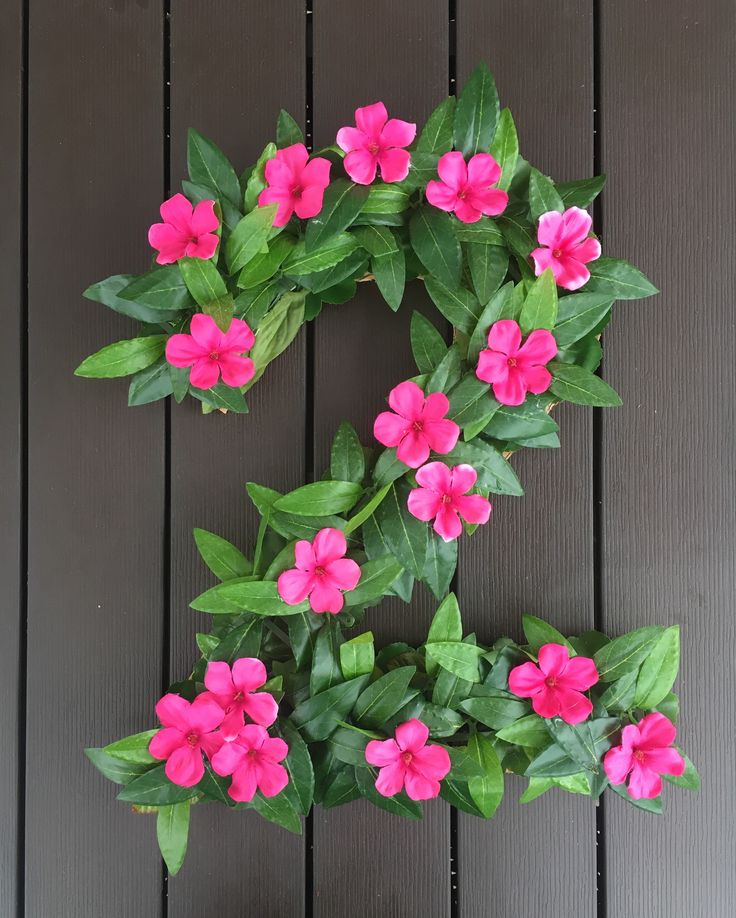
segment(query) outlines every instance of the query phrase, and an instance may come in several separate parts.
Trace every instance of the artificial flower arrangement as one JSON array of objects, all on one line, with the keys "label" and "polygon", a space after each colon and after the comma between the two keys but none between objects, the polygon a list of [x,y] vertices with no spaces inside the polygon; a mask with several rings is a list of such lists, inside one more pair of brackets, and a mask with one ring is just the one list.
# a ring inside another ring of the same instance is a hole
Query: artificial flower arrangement
[{"label": "artificial flower arrangement", "polygon": [[[240,180],[218,149],[193,131],[189,140],[190,182],[161,208],[162,221],[148,233],[160,266],[141,277],[116,276],[92,287],[86,294],[142,322],[140,337],[109,346],[86,360],[76,372],[86,376],[131,375],[130,404],[192,394],[206,410],[246,411],[243,394],[323,306],[347,301],[360,281],[374,280],[391,308],[399,308],[407,279],[419,278],[454,331],[452,343],[422,314],[412,316],[411,341],[418,373],[394,387],[373,426],[377,446],[363,446],[351,424],[341,424],[332,443],[330,466],[321,479],[284,494],[252,482],[247,488],[261,521],[251,558],[212,532],[194,530],[200,554],[220,583],[193,600],[192,608],[213,615],[212,630],[196,635],[201,657],[188,678],[173,685],[155,707],[161,727],[86,752],[102,773],[123,786],[118,798],[157,816],[158,842],[172,874],[180,868],[186,849],[191,804],[217,802],[234,809],[250,808],[295,833],[314,802],[328,808],[362,797],[393,813],[419,819],[422,801],[439,796],[465,812],[488,819],[502,800],[506,772],[527,777],[524,803],[555,787],[597,798],[607,787],[650,812],[661,812],[662,779],[694,789],[699,784],[696,769],[674,745],[679,702],[671,690],[679,668],[679,628],[651,626],[611,639],[595,630],[569,639],[537,617],[523,617],[524,644],[502,637],[489,646],[463,631],[458,603],[449,589],[457,564],[458,538],[490,520],[490,494],[523,494],[508,458],[521,448],[559,446],[551,406],[560,401],[599,406],[620,404],[617,394],[595,373],[601,358],[600,336],[616,298],[638,298],[656,292],[640,271],[623,261],[603,257],[585,209],[602,187],[602,178],[556,185],[521,159],[511,114],[500,110],[491,75],[479,66],[460,96],[440,103],[415,142],[415,125],[390,118],[381,102],[356,110],[356,126],[340,129],[335,146],[310,158],[294,121],[282,111],[274,143]],[[359,631],[368,610],[390,595],[410,601],[416,581],[424,582],[440,603],[422,647],[399,642],[377,649],[370,631]]]}]

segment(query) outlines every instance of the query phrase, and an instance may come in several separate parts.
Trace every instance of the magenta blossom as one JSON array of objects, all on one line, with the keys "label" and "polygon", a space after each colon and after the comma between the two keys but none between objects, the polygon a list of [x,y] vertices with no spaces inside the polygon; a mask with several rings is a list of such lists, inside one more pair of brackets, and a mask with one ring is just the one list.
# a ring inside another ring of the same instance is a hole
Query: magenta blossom
[{"label": "magenta blossom", "polygon": [[481,495],[466,495],[475,484],[478,475],[472,466],[463,463],[451,468],[441,462],[431,462],[421,467],[416,474],[416,481],[421,486],[409,492],[408,509],[413,516],[424,521],[434,520],[433,529],[446,542],[456,539],[462,532],[461,515],[469,524],[487,524],[491,511],[491,503]]},{"label": "magenta blossom", "polygon": [[232,775],[232,781],[228,792],[231,798],[239,802],[252,801],[257,789],[266,797],[273,797],[280,793],[288,783],[288,773],[285,767],[279,763],[285,759],[288,753],[288,746],[283,739],[270,737],[265,727],[253,723],[242,727],[234,741],[224,744],[212,758],[212,769],[220,776]]},{"label": "magenta blossom", "polygon": [[601,247],[598,239],[589,236],[592,224],[592,218],[587,212],[577,207],[571,207],[563,213],[553,211],[543,214],[539,220],[537,235],[541,247],[532,251],[531,256],[535,265],[535,273],[538,277],[545,269],[550,268],[558,285],[569,290],[577,290],[589,280],[590,274],[586,264],[599,258],[601,254]]},{"label": "magenta blossom", "polygon": [[621,745],[612,748],[604,755],[604,771],[613,785],[622,784],[629,776],[628,795],[634,799],[651,799],[660,795],[662,788],[662,773],[680,777],[685,769],[685,760],[673,746],[676,735],[676,728],[668,718],[660,713],[655,712],[645,716],[637,725],[627,725],[622,730]]},{"label": "magenta blossom", "polygon": [[196,785],[204,775],[203,751],[211,760],[223,743],[223,734],[214,732],[221,724],[225,715],[219,704],[207,694],[199,695],[191,703],[178,695],[170,693],[163,696],[156,705],[156,714],[164,726],[149,742],[149,751],[154,758],[166,760],[165,772],[170,781],[180,786],[189,787]]},{"label": "magenta blossom", "polygon": [[427,200],[436,207],[444,211],[453,212],[460,221],[466,223],[478,222],[482,215],[495,216],[503,212],[508,204],[508,196],[505,191],[491,187],[497,183],[501,176],[501,169],[493,156],[487,153],[478,153],[471,157],[467,164],[461,152],[454,151],[444,154],[439,160],[437,168],[441,181],[431,181],[427,184],[426,193]]},{"label": "magenta blossom", "polygon": [[561,717],[567,724],[576,724],[585,720],[592,711],[593,706],[589,698],[582,693],[598,682],[599,676],[593,659],[579,656],[570,658],[568,648],[564,645],[551,643],[541,646],[538,655],[539,666],[529,662],[514,667],[509,674],[509,689],[515,694],[524,698],[531,698],[534,711],[542,718]]},{"label": "magenta blossom", "polygon": [[308,596],[311,609],[317,613],[329,612],[333,614],[340,612],[344,604],[343,591],[349,591],[355,588],[361,576],[361,570],[356,562],[344,557],[348,547],[344,533],[335,528],[324,528],[317,533],[312,543],[305,540],[298,541],[295,546],[296,567],[283,572],[278,579],[277,586],[280,597],[289,605],[301,604]]},{"label": "magenta blossom", "polygon": [[480,352],[476,373],[479,379],[492,385],[495,398],[500,403],[511,406],[522,405],[528,390],[535,394],[541,394],[549,388],[553,377],[544,365],[554,358],[558,349],[554,336],[546,329],[533,330],[522,345],[521,329],[515,320],[505,319],[494,323],[489,332],[488,348]]},{"label": "magenta blossom", "polygon": [[244,724],[244,714],[252,721],[263,726],[269,726],[276,720],[278,713],[278,704],[270,693],[255,691],[267,681],[266,668],[260,660],[253,658],[240,658],[233,663],[232,670],[226,662],[210,662],[207,667],[204,682],[206,687],[225,713],[221,728],[224,739],[229,742],[236,737]]},{"label": "magenta blossom", "polygon": [[351,179],[358,184],[367,185],[374,181],[379,166],[382,180],[387,183],[403,181],[409,172],[410,154],[405,148],[411,144],[416,134],[416,124],[389,118],[384,102],[378,102],[355,110],[356,127],[342,127],[337,134],[337,144],[345,152],[344,167]]},{"label": "magenta blossom", "polygon": [[149,244],[159,252],[155,260],[160,264],[171,264],[185,256],[203,259],[210,259],[216,251],[219,239],[215,232],[220,224],[214,212],[214,200],[202,200],[194,208],[184,195],[178,193],[160,205],[160,213],[164,222],[151,225],[148,234]]},{"label": "magenta blossom", "polygon": [[417,468],[427,461],[431,449],[440,454],[449,453],[456,445],[460,431],[458,424],[444,417],[449,410],[449,401],[443,393],[437,392],[426,396],[421,388],[413,381],[404,381],[391,390],[388,401],[394,412],[381,412],[374,421],[374,436],[382,444],[389,447],[397,446],[397,458],[412,468]]},{"label": "magenta blossom", "polygon": [[417,801],[435,798],[440,792],[440,781],[450,772],[451,762],[447,750],[439,745],[427,744],[430,729],[416,718],[397,726],[394,739],[388,739],[384,741],[374,740],[368,743],[365,750],[365,758],[368,763],[379,767],[379,772],[375,785],[377,791],[384,797],[394,796],[404,788],[411,799]]},{"label": "magenta blossom", "polygon": [[256,340],[249,326],[242,320],[233,317],[228,332],[222,332],[212,317],[198,312],[191,319],[190,334],[181,333],[170,336],[166,345],[166,357],[169,363],[178,368],[192,367],[190,378],[191,385],[201,389],[208,389],[216,385],[221,373],[223,382],[230,386],[239,387],[246,384],[254,376],[255,368],[252,359],[243,356],[244,351],[251,350]]},{"label": "magenta blossom", "polygon": [[273,225],[277,227],[285,226],[294,212],[300,219],[306,219],[316,216],[322,208],[324,192],[329,183],[331,163],[326,158],[316,157],[308,162],[309,154],[304,144],[295,144],[277,151],[274,158],[268,160],[265,166],[265,178],[269,186],[261,192],[258,199],[259,207],[274,203],[278,206]]}]

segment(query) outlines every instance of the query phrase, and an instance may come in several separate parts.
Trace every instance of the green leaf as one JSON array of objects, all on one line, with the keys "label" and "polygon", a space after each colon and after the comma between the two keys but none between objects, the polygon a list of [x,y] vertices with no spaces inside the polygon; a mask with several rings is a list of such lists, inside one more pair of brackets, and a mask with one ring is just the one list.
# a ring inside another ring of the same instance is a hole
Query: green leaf
[{"label": "green leaf", "polygon": [[353,234],[357,239],[360,245],[372,256],[376,256],[389,255],[399,250],[399,244],[391,230],[383,226],[360,226],[353,229]]},{"label": "green leaf", "polygon": [[223,409],[237,413],[244,414],[248,412],[248,407],[240,390],[228,386],[220,381],[217,385],[207,390],[201,390],[196,387],[192,387],[191,392],[192,396],[214,409]]},{"label": "green leaf", "polygon": [[340,684],[297,704],[291,716],[291,720],[307,742],[317,742],[327,739],[338,725],[338,721],[343,719],[349,714],[369,677],[361,676]]},{"label": "green leaf", "polygon": [[341,770],[334,777],[324,791],[320,803],[325,810],[359,799],[361,795],[355,776],[355,769],[349,766],[342,765]]},{"label": "green leaf", "polygon": [[663,714],[674,723],[677,723],[679,716],[679,700],[678,696],[671,692],[657,705],[657,711]]},{"label": "green leaf", "polygon": [[354,251],[357,245],[356,239],[346,232],[335,237],[326,245],[322,248],[307,251],[304,242],[299,242],[284,263],[283,268],[287,274],[295,276],[306,275],[325,270],[339,263]]},{"label": "green leaf", "polygon": [[231,666],[236,659],[243,657],[255,657],[259,655],[262,639],[263,621],[259,616],[254,615],[241,624],[231,629],[212,652],[209,659],[213,661],[225,661]]},{"label": "green leaf", "polygon": [[169,805],[189,800],[196,796],[198,792],[196,787],[182,787],[174,784],[166,777],[163,763],[157,767],[147,771],[126,785],[118,795],[117,799],[131,804],[161,806]]},{"label": "green leaf", "polygon": [[585,286],[585,292],[592,292],[603,293],[615,299],[635,299],[647,297],[657,293],[657,288],[653,286],[643,273],[626,261],[606,257],[602,257],[589,265],[590,279]]},{"label": "green leaf", "polygon": [[[234,300],[234,315],[246,321],[253,330],[258,330],[260,323],[266,315],[271,305],[281,291],[280,286],[276,281],[262,284],[257,287],[244,290]],[[248,270],[248,265],[244,270]]]},{"label": "green leaf", "polygon": [[343,531],[347,535],[360,527],[373,515],[388,493],[391,487],[391,482],[388,482],[357,512],[350,518]]},{"label": "green leaf", "polygon": [[571,643],[556,629],[541,619],[531,615],[526,614],[522,616],[522,622],[524,634],[532,652],[536,655],[542,645],[550,643],[560,644],[567,647],[571,651],[573,656],[576,654]]},{"label": "green leaf", "polygon": [[511,185],[519,152],[519,145],[517,133],[511,112],[508,108],[504,108],[500,113],[498,125],[490,148],[490,152],[498,163],[501,169],[501,177],[496,186],[501,189],[508,191]]},{"label": "green leaf", "polygon": [[480,658],[484,652],[482,648],[472,644],[463,643],[459,641],[434,641],[426,643],[425,648],[427,659],[462,679],[475,683],[480,681],[479,662]]},{"label": "green leaf", "polygon": [[455,148],[462,151],[466,158],[480,152],[489,152],[499,118],[499,102],[494,80],[487,66],[481,62],[471,75],[461,93],[457,103],[453,132]]},{"label": "green leaf", "polygon": [[456,98],[452,96],[442,101],[433,111],[419,137],[416,147],[417,151],[438,154],[444,154],[452,149],[453,141],[453,128],[455,117]]},{"label": "green leaf", "polygon": [[676,625],[666,629],[643,662],[639,673],[634,702],[636,706],[645,709],[655,708],[669,693],[678,673],[680,658],[680,627]]},{"label": "green leaf", "polygon": [[278,796],[266,798],[259,791],[253,799],[253,807],[262,817],[294,834],[298,835],[302,834],[302,824],[300,816],[288,795],[283,790]]},{"label": "green leaf", "polygon": [[107,755],[131,764],[136,764],[148,766],[158,762],[149,752],[149,745],[153,737],[158,733],[158,728],[132,735],[107,745],[102,751]]},{"label": "green leaf", "polygon": [[445,778],[441,783],[440,796],[452,806],[460,810],[476,817],[483,817],[471,797],[467,783],[458,781],[454,781],[449,778]]},{"label": "green leaf", "polygon": [[663,634],[664,630],[661,626],[648,626],[623,635],[614,639],[604,646],[595,654],[594,658],[601,682],[613,682],[629,672],[637,670],[643,661],[651,652]]},{"label": "green leaf", "polygon": [[487,303],[503,282],[508,269],[508,252],[504,247],[496,245],[487,245],[483,243],[466,243],[466,250],[473,287],[480,303]]},{"label": "green leaf", "polygon": [[478,475],[478,488],[495,493],[516,496],[522,496],[524,491],[511,465],[497,449],[479,440],[472,443],[458,442],[453,450],[443,460],[448,463],[467,463],[473,465]]},{"label": "green leaf", "polygon": [[271,279],[296,244],[292,237],[283,234],[276,237],[270,244],[267,252],[260,252],[249,261],[240,273],[237,282],[239,288],[251,289]]},{"label": "green leaf", "polygon": [[524,403],[518,406],[512,406],[500,405],[484,431],[487,435],[497,440],[516,441],[538,437],[557,432],[560,428],[543,406],[544,402],[528,396]]},{"label": "green leaf", "polygon": [[513,213],[506,212],[497,221],[508,246],[515,255],[524,260],[528,259],[531,251],[537,244],[535,228],[523,217]]},{"label": "green leaf", "polygon": [[375,788],[376,773],[373,768],[355,768],[355,776],[361,795],[377,807],[395,815],[406,818],[419,819],[423,818],[423,811],[420,803],[410,800],[405,791],[391,797],[385,797],[378,793]]},{"label": "green leaf", "polygon": [[364,675],[370,675],[373,671],[375,659],[374,637],[372,632],[368,631],[361,634],[340,646],[340,661],[344,679],[351,679]]},{"label": "green leaf", "polygon": [[226,257],[229,271],[232,275],[239,271],[262,251],[269,237],[277,208],[276,204],[263,207],[258,207],[242,218],[228,238],[226,245]]},{"label": "green leaf", "polygon": [[457,599],[454,593],[450,593],[438,608],[431,622],[427,638],[427,643],[444,643],[448,642],[455,643],[462,641],[462,624],[460,610]]},{"label": "green leaf", "polygon": [[196,545],[202,558],[207,566],[219,580],[226,581],[247,576],[252,573],[252,565],[247,559],[236,547],[226,540],[215,534],[199,528],[194,528],[193,533]]},{"label": "green leaf", "polygon": [[581,771],[578,763],[569,757],[563,748],[553,742],[533,759],[524,773],[529,777],[552,777],[572,775]]},{"label": "green leaf", "polygon": [[430,394],[437,391],[446,392],[459,382],[462,370],[462,359],[459,344],[453,344],[447,350],[445,355],[429,378],[425,386],[425,393]]},{"label": "green leaf", "polygon": [[400,249],[392,253],[379,256],[374,256],[371,260],[371,270],[374,276],[378,288],[388,305],[395,311],[400,307],[403,297],[405,285],[405,258],[403,250]]},{"label": "green leaf", "polygon": [[442,359],[447,351],[447,346],[441,334],[429,320],[418,311],[414,311],[412,315],[410,333],[412,350],[415,362],[420,373],[431,373]]},{"label": "green leaf", "polygon": [[662,803],[661,796],[651,799],[644,798],[636,800],[629,795],[625,784],[616,785],[610,784],[611,790],[631,805],[648,812],[658,815],[662,815]]},{"label": "green leaf", "polygon": [[449,393],[449,417],[453,420],[463,429],[475,424],[482,419],[488,422],[498,408],[498,404],[493,397],[488,383],[478,379],[474,371],[469,371]]},{"label": "green leaf", "polygon": [[458,550],[457,539],[446,542],[434,533],[429,533],[426,558],[422,579],[427,585],[437,599],[444,597],[448,590],[453,576],[457,567]]},{"label": "green leaf", "polygon": [[306,252],[311,252],[324,247],[329,241],[349,227],[361,211],[368,198],[369,186],[359,185],[342,178],[338,178],[330,183],[324,194],[323,204],[319,214],[308,221],[305,237]]},{"label": "green leaf", "polygon": [[597,196],[605,185],[606,175],[602,175],[591,178],[557,184],[556,189],[562,200],[565,207],[574,207],[587,208]]},{"label": "green leaf", "polygon": [[622,404],[620,396],[603,380],[585,368],[571,364],[564,364],[558,361],[554,361],[547,365],[553,377],[550,390],[558,399],[577,404],[598,407],[618,406]]},{"label": "green leaf", "polygon": [[296,144],[304,143],[304,138],[303,133],[299,125],[293,117],[285,110],[281,108],[277,121],[276,135],[278,148],[284,148]]},{"label": "green leaf", "polygon": [[194,302],[187,288],[178,264],[173,264],[157,268],[132,280],[129,284],[118,291],[118,297],[124,300],[129,300],[154,310],[167,311],[188,309],[194,307]]},{"label": "green leaf", "polygon": [[511,313],[512,305],[515,305],[514,286],[513,282],[508,282],[495,292],[483,309],[477,323],[472,331],[468,345],[467,361],[472,365],[476,365],[480,351],[487,347],[487,340],[490,327],[498,320],[504,318],[519,318]]},{"label": "green leaf", "polygon": [[[394,184],[377,183],[370,186],[368,197],[362,208],[362,214],[400,214],[409,207],[410,199],[409,191]],[[397,225],[403,225],[403,220]]]},{"label": "green leaf", "polygon": [[549,735],[543,719],[535,714],[522,717],[498,731],[495,736],[502,741],[528,748],[539,748],[549,743]]},{"label": "green leaf", "polygon": [[683,755],[685,763],[685,770],[683,774],[679,776],[664,774],[661,776],[669,782],[684,789],[696,791],[700,788],[700,777],[696,768],[692,762],[687,756]]},{"label": "green leaf", "polygon": [[546,269],[536,280],[527,294],[523,304],[519,321],[523,334],[527,335],[536,329],[552,329],[555,324],[558,308],[557,287],[551,269]]},{"label": "green leaf", "polygon": [[332,479],[361,483],[365,474],[365,460],[363,448],[354,427],[347,422],[342,422],[332,442],[331,453],[330,474]]},{"label": "green leaf", "polygon": [[157,362],[135,374],[131,380],[128,395],[128,403],[129,407],[144,405],[166,397],[172,393],[173,389],[171,375],[169,371],[170,366],[163,355]]},{"label": "green leaf", "polygon": [[510,725],[523,716],[527,715],[529,711],[527,704],[499,690],[482,696],[467,698],[459,703],[460,709],[481,723],[493,730],[499,730]]},{"label": "green leaf", "polygon": [[344,682],[339,660],[339,648],[342,641],[341,629],[331,615],[318,632],[313,652],[309,686],[310,692],[313,696],[325,691],[334,685]]},{"label": "green leaf", "polygon": [[370,728],[381,728],[403,706],[410,682],[416,671],[416,666],[403,666],[392,670],[372,683],[361,693],[354,706],[352,716],[360,725]]},{"label": "green leaf", "polygon": [[638,676],[638,669],[633,669],[609,685],[600,698],[600,703],[607,711],[627,711],[633,706],[637,680]]},{"label": "green leaf", "polygon": [[130,783],[136,778],[150,770],[150,765],[126,761],[118,757],[109,755],[101,748],[85,748],[85,754],[92,763],[107,779],[119,784],[126,785]]},{"label": "green leaf", "polygon": [[491,245],[502,247],[506,245],[505,239],[495,220],[483,215],[476,223],[468,224],[457,221],[452,224],[456,237],[460,242]]},{"label": "green leaf", "polygon": [[455,327],[469,335],[474,329],[479,319],[482,309],[478,300],[474,294],[462,287],[456,286],[448,287],[435,277],[428,275],[424,279],[427,291],[435,304],[444,317]]},{"label": "green leaf", "polygon": [[364,733],[342,727],[338,727],[327,742],[331,752],[339,761],[350,765],[364,768],[368,766],[365,756],[365,748],[369,739]]},{"label": "green leaf", "polygon": [[228,292],[223,278],[212,261],[199,258],[185,257],[179,260],[179,267],[187,287],[193,297],[199,305],[204,306],[226,296]]},{"label": "green leaf", "polygon": [[305,816],[309,813],[314,796],[314,786],[315,780],[312,762],[308,747],[298,732],[289,722],[285,721],[278,726],[290,749],[284,764],[289,774],[290,783],[288,787],[293,796],[293,800],[297,803],[298,811]]},{"label": "green leaf", "polygon": [[608,314],[613,301],[607,294],[593,293],[579,293],[561,297],[558,302],[558,311],[556,323],[553,331],[556,342],[560,348],[568,347],[578,341],[597,327]]},{"label": "green leaf", "polygon": [[161,807],[158,811],[157,818],[157,838],[159,849],[168,869],[169,874],[173,876],[178,873],[183,863],[187,851],[191,801],[186,801]]},{"label": "green leaf", "polygon": [[403,568],[399,560],[392,557],[385,557],[369,561],[361,567],[361,577],[355,589],[344,594],[346,606],[362,606],[373,602],[386,595],[389,589],[396,579],[402,572]]},{"label": "green leaf", "polygon": [[531,214],[534,221],[538,221],[542,214],[553,211],[562,212],[564,208],[564,204],[553,183],[549,178],[543,175],[533,167],[530,172],[529,185],[529,199]]},{"label": "green leaf", "polygon": [[263,374],[267,366],[289,346],[299,332],[304,318],[305,291],[284,293],[259,325],[255,343],[249,355],[254,362],[256,373],[248,385],[252,386]]},{"label": "green leaf", "polygon": [[187,159],[189,176],[192,182],[210,188],[219,196],[223,197],[236,207],[240,208],[240,185],[236,174],[231,164],[217,146],[190,127],[188,132]]},{"label": "green leaf", "polygon": [[151,335],[117,342],[106,346],[84,360],[74,371],[76,376],[88,378],[113,378],[133,374],[155,363],[163,353],[166,339],[166,335]]},{"label": "green leaf", "polygon": [[410,571],[415,578],[421,578],[426,558],[428,535],[427,525],[410,514],[407,507],[409,487],[403,483],[395,483],[391,488],[376,511],[376,519],[385,540],[392,552],[406,570]]},{"label": "green leaf", "polygon": [[351,509],[360,497],[363,489],[359,483],[351,481],[332,480],[315,482],[301,487],[280,497],[273,506],[277,510],[298,515],[320,516],[340,513]]},{"label": "green leaf", "polygon": [[[115,275],[88,287],[83,294],[86,298],[104,304],[118,313],[143,322],[155,324],[176,318],[183,305],[179,307],[174,306],[170,309],[154,308],[125,299],[117,295],[123,290],[130,286],[136,279],[133,275]],[[184,287],[184,299],[189,304],[189,297]]]},{"label": "green leaf", "polygon": [[450,289],[457,287],[460,279],[461,259],[460,245],[453,231],[451,219],[448,214],[429,205],[424,205],[417,210],[410,221],[410,235],[412,247],[429,274],[441,284]]},{"label": "green leaf", "polygon": [[268,161],[276,156],[277,150],[276,144],[270,142],[264,149],[256,163],[250,175],[247,180],[244,196],[244,206],[245,212],[250,212],[256,207],[259,195],[266,188],[265,171],[265,166]]},{"label": "green leaf", "polygon": [[478,777],[471,777],[468,781],[469,792],[474,802],[485,818],[491,818],[500,804],[504,791],[504,778],[501,765],[490,738],[484,734],[473,733],[468,742],[468,749],[470,753],[483,770],[483,775]]},{"label": "green leaf", "polygon": [[227,581],[208,590],[196,597],[189,605],[192,609],[213,614],[229,614],[246,611],[260,615],[279,616],[293,615],[309,608],[307,601],[292,606],[284,602],[278,594],[277,585],[274,581],[254,581],[248,577]]}]

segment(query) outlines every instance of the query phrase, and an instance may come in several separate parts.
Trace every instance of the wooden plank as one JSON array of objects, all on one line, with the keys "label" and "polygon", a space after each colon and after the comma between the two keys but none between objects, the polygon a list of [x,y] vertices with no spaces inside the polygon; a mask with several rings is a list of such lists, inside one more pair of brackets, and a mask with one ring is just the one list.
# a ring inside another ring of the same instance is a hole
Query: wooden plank
[{"label": "wooden plank", "polygon": [[24,558],[22,510],[23,470],[22,420],[23,416],[23,344],[25,333],[25,307],[23,185],[23,3],[15,2],[6,6],[4,26],[0,34],[0,122],[4,125],[0,143],[0,157],[4,166],[0,176],[0,195],[6,209],[6,218],[0,226],[0,250],[6,255],[4,331],[0,344],[0,382],[4,395],[0,403],[0,435],[4,444],[0,456],[0,518],[3,522],[0,538],[0,581],[3,585],[2,612],[0,616],[0,692],[5,700],[0,718],[0,730],[8,740],[0,751],[0,822],[5,828],[0,837],[0,900],[13,912],[17,899],[18,785],[19,754],[15,739],[18,735],[20,695],[21,604],[23,600],[21,581]]},{"label": "wooden plank", "polygon": [[[303,335],[270,369],[248,398],[252,412],[246,417],[202,414],[191,401],[171,408],[171,676],[176,679],[189,671],[197,653],[194,632],[209,627],[209,619],[187,609],[190,600],[213,582],[199,558],[191,534],[195,525],[219,533],[249,552],[255,540],[258,518],[245,493],[245,481],[253,480],[285,491],[304,483],[305,354]],[[302,122],[305,109],[305,17],[303,0],[277,0],[268,4],[219,0],[204,5],[192,0],[173,0],[171,12],[171,134],[172,192],[186,174],[186,130],[191,125],[219,144],[239,171],[256,159],[267,142],[275,138],[276,117],[281,106]],[[231,914],[244,903],[258,915],[300,915],[304,906],[304,841],[250,813],[229,814],[214,806],[193,809],[191,846],[184,870],[168,884],[170,918],[211,913]]]},{"label": "wooden plank", "polygon": [[[513,462],[527,493],[522,499],[496,498],[492,522],[463,544],[460,554],[459,591],[465,625],[487,641],[500,634],[520,635],[520,614],[527,612],[543,616],[562,629],[584,630],[593,626],[592,488],[592,422],[590,410],[566,406],[555,415],[561,427],[561,451],[526,451]],[[457,16],[457,76],[459,88],[478,62],[485,59],[496,78],[502,105],[512,108],[524,157],[559,181],[592,174],[593,128],[593,45],[591,0],[557,0],[541,5],[533,0],[459,0]],[[565,912],[577,915],[595,913],[595,811],[592,804],[555,791],[526,808],[517,803],[525,782],[508,779],[506,800],[490,824],[458,813],[459,907],[462,918],[496,912],[527,916]]]},{"label": "wooden plank", "polygon": [[683,624],[681,740],[700,768],[704,784],[698,795],[666,787],[664,819],[648,818],[616,797],[606,801],[608,915],[615,918],[635,913],[678,916],[732,914],[736,888],[732,857],[736,805],[727,768],[736,722],[733,700],[736,684],[729,651],[736,637],[733,617],[736,496],[733,467],[735,421],[731,348],[735,234],[733,153],[735,142],[732,63],[736,49],[734,6],[725,0],[704,4],[688,0],[673,5],[664,19],[655,5],[627,1],[602,5],[601,50],[602,167],[612,177],[603,206],[604,249],[640,264],[663,292],[643,305],[623,303],[607,337],[605,375],[622,394],[624,407],[603,417],[603,609],[606,628],[618,633],[651,622]]},{"label": "wooden plank", "polygon": [[161,405],[129,410],[126,405],[126,382],[94,382],[72,377],[73,368],[90,352],[133,331],[132,323],[80,297],[87,284],[122,270],[145,270],[150,254],[145,234],[161,195],[162,86],[160,5],[65,3],[34,1],[30,21],[29,196],[29,527],[26,914],[79,917],[116,914],[159,915],[161,876],[152,821],[132,815],[116,801],[114,788],[83,758],[82,746],[100,744],[150,726],[161,677],[163,486],[163,411]]},{"label": "wooden plank", "polygon": [[[314,12],[314,113],[315,147],[333,142],[338,127],[354,123],[354,108],[382,99],[393,116],[421,122],[447,91],[447,4],[438,0],[407,0],[399,5],[388,0],[367,4],[352,0],[321,0]],[[413,914],[443,915],[449,909],[449,810],[441,802],[428,807],[424,823],[403,822],[368,805],[352,804],[334,811],[318,811],[314,823],[314,916],[344,916],[358,909],[361,916],[405,914],[409,894]],[[314,430],[316,475],[325,466],[332,436],[341,420],[350,419],[366,443],[372,440],[372,420],[385,403],[389,389],[415,372],[409,345],[409,323],[412,310],[427,303],[421,286],[408,291],[399,313],[393,315],[376,290],[366,284],[353,303],[324,309],[315,326]],[[423,640],[435,604],[424,592],[410,605],[386,603],[370,614],[369,625],[383,644],[390,639]],[[413,878],[410,893],[406,885],[407,875]],[[356,852],[360,852],[360,869],[356,871]]]}]

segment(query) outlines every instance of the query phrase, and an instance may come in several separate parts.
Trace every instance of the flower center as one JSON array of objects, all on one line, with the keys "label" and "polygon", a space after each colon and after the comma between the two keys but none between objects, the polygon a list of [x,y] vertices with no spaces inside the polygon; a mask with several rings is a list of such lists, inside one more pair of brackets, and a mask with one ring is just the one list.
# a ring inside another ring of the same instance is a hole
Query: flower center
[{"label": "flower center", "polygon": [[380,148],[379,144],[374,141],[369,143],[367,148],[369,153],[375,155],[379,152]]},{"label": "flower center", "polygon": [[317,566],[314,571],[314,574],[319,577],[324,576],[326,572],[324,567],[322,566]]},{"label": "flower center", "polygon": [[186,738],[188,743],[191,747],[195,747],[199,741],[199,737],[196,733],[192,732]]},{"label": "flower center", "polygon": [[416,432],[421,432],[423,429],[423,424],[421,421],[417,420],[413,422],[410,429]]},{"label": "flower center", "polygon": [[444,494],[441,498],[441,503],[445,505],[451,504],[452,500],[452,496],[449,494]]},{"label": "flower center", "polygon": [[545,680],[545,684],[550,688],[556,687],[557,683],[557,678],[554,676],[548,676]]},{"label": "flower center", "polygon": [[401,759],[405,765],[409,765],[411,762],[413,757],[411,752],[402,752]]},{"label": "flower center", "polygon": [[516,358],[510,356],[507,360],[507,365],[512,368],[517,366],[517,362]]},{"label": "flower center", "polygon": [[291,196],[294,198],[301,198],[303,192],[303,188],[299,185],[295,185],[291,190]]},{"label": "flower center", "polygon": [[233,702],[238,702],[242,701],[244,697],[244,693],[242,691],[238,691],[235,695],[233,699]]},{"label": "flower center", "polygon": [[554,249],[552,253],[553,257],[558,258],[562,257],[562,250],[558,248]]},{"label": "flower center", "polygon": [[633,752],[633,757],[639,762],[643,763],[645,759],[645,752],[640,749],[635,749]]},{"label": "flower center", "polygon": [[247,756],[252,759],[256,759],[258,755],[258,750],[253,748],[254,749],[249,749],[247,753]]},{"label": "flower center", "polygon": [[214,351],[209,354],[209,358],[214,361],[218,361],[220,356],[218,352]]}]

